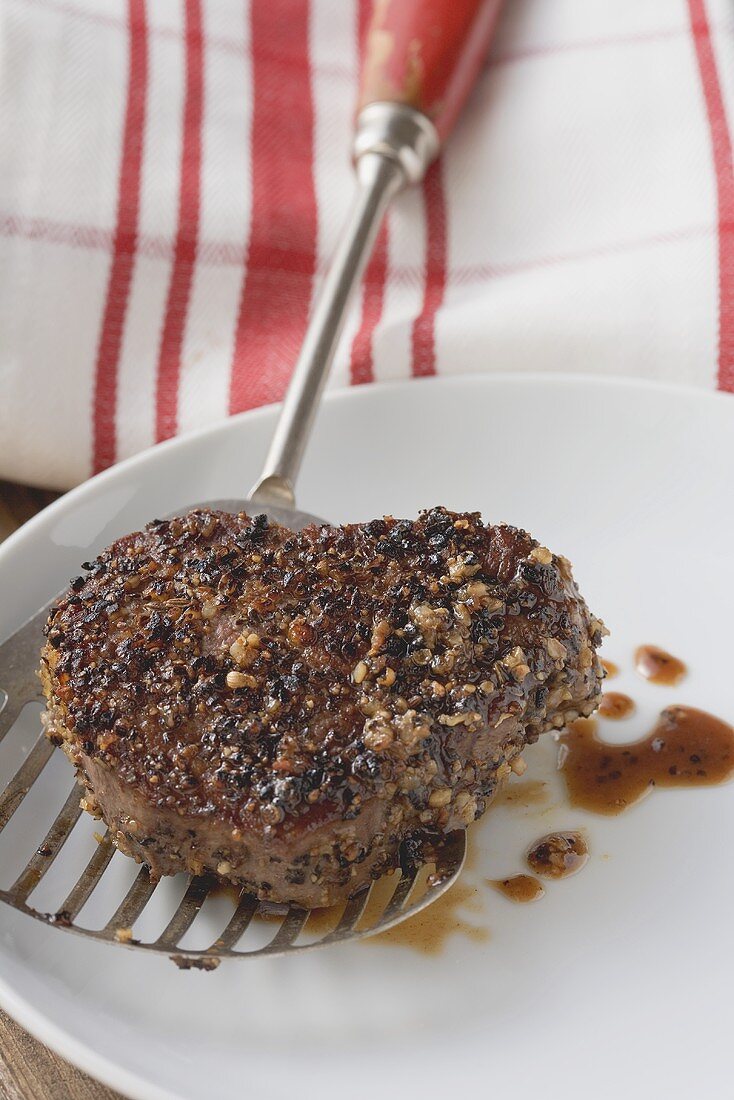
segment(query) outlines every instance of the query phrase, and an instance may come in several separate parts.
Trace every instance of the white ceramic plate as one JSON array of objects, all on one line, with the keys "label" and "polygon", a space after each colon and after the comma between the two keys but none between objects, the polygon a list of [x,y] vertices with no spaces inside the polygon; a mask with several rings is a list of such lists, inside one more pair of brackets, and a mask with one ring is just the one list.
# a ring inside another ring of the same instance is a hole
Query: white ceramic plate
[{"label": "white ceramic plate", "polygon": [[[729,1094],[731,1037],[734,787],[657,792],[620,819],[599,818],[571,810],[562,801],[550,738],[527,754],[533,776],[548,780],[553,797],[541,805],[499,807],[477,828],[477,863],[467,878],[478,890],[467,919],[491,931],[485,944],[457,932],[435,958],[393,945],[354,944],[291,958],[234,962],[213,973],[178,972],[169,961],[71,937],[4,908],[0,913],[0,999],[4,1007],[39,1038],[94,1075],[133,1097],[208,1100],[235,1096],[340,1098],[482,1096],[603,1098]],[[327,399],[303,473],[299,505],[337,521],[362,520],[386,513],[408,516],[436,502],[517,523],[572,559],[582,592],[612,630],[604,653],[624,668],[618,688],[632,691],[640,706],[634,719],[603,728],[616,741],[640,736],[668,702],[696,704],[732,720],[730,624],[734,621],[732,476],[734,472],[734,402],[731,398],[633,383],[567,378],[497,376],[364,388]],[[3,637],[113,538],[188,502],[243,494],[257,473],[276,414],[269,408],[141,455],[76,490],[26,526],[0,549],[0,633]],[[482,881],[520,870],[526,844],[551,829],[580,826],[589,832],[592,860],[577,877],[552,885],[535,905],[514,906]],[[631,670],[631,650],[643,641],[661,644],[690,663],[690,676],[678,689],[663,689],[642,682]],[[45,779],[48,814],[69,774],[55,760]],[[0,772],[19,761],[0,748]],[[118,876],[130,874],[129,862],[116,855]],[[3,878],[12,870],[12,852],[0,865]]]}]

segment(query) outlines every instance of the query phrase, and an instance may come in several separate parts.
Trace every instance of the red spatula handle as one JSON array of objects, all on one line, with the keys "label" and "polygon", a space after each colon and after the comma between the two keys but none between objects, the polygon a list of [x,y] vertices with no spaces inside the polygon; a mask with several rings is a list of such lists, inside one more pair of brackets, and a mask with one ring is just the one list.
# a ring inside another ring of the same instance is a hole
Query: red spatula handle
[{"label": "red spatula handle", "polygon": [[431,119],[442,142],[450,131],[473,84],[486,53],[502,0],[376,0],[373,15],[365,41],[360,107],[376,101],[403,103],[416,108]]}]

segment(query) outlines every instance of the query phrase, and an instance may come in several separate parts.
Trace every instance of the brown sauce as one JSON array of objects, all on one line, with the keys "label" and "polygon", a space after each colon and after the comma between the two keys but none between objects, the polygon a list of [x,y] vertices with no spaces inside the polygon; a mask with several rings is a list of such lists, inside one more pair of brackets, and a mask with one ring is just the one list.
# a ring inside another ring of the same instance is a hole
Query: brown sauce
[{"label": "brown sauce", "polygon": [[466,855],[464,863],[464,871],[470,871],[475,870],[481,857],[482,850],[482,846],[479,842],[479,835],[480,831],[475,825],[467,829],[466,836]]},{"label": "brown sauce", "polygon": [[635,703],[629,696],[622,693],[614,692],[608,692],[603,695],[598,710],[598,714],[605,718],[613,720],[621,720],[629,717],[635,711]]},{"label": "brown sauce", "polygon": [[734,729],[722,720],[694,708],[673,705],[662,712],[654,728],[645,738],[633,743],[614,745],[600,741],[594,719],[579,719],[561,736],[558,763],[565,780],[571,805],[598,813],[610,815],[618,814],[638,801],[654,787],[714,785],[734,777]]},{"label": "brown sauce", "polygon": [[304,931],[318,937],[322,937],[334,931],[344,911],[345,906],[343,904],[329,907],[324,907],[311,910]]},{"label": "brown sauce", "polygon": [[[459,934],[474,942],[483,943],[489,939],[489,931],[467,919],[467,914],[481,915],[484,908],[477,888],[459,881],[427,909],[392,929],[369,938],[363,942],[409,947],[427,955],[439,955],[452,935]],[[357,925],[357,931],[368,927],[380,916],[393,894],[397,881],[396,875],[388,874],[377,880],[373,886],[365,911]],[[320,939],[334,930],[344,911],[344,904],[311,910],[304,932]],[[241,889],[232,883],[218,882],[212,886],[210,897],[226,896],[236,905]],[[285,906],[274,905],[260,908],[255,917],[256,921],[281,922],[285,911]],[[418,900],[427,888],[427,880],[432,868],[427,866],[422,870],[411,895],[411,900]]]},{"label": "brown sauce", "polygon": [[[334,930],[344,910],[344,904],[321,908],[311,910],[304,930],[308,933],[321,937]],[[234,907],[238,904],[242,888],[234,883],[219,880],[214,882],[210,889],[209,894],[211,898],[225,897],[231,901]],[[255,915],[255,921],[276,922],[281,922],[287,907],[280,905],[273,905],[259,909]]]},{"label": "brown sauce", "polygon": [[[389,872],[374,882],[364,913],[356,925],[356,929],[360,931],[367,928],[377,920],[393,895],[398,879],[395,872]],[[415,889],[417,895],[421,888],[420,884]],[[422,873],[421,878],[425,877]]]},{"label": "brown sauce", "polygon": [[[460,880],[426,909],[393,928],[364,940],[368,944],[408,947],[425,955],[440,955],[453,935],[460,935],[473,942],[484,943],[489,940],[489,930],[468,920],[463,911],[479,915],[484,911],[478,889]],[[375,916],[370,912],[375,893],[374,889],[363,920],[365,924]]]},{"label": "brown sauce", "polygon": [[579,872],[587,861],[589,854],[588,846],[583,834],[577,831],[568,831],[548,834],[533,844],[526,854],[527,863],[535,873],[548,878],[564,878]]},{"label": "brown sauce", "polygon": [[242,887],[230,882],[222,880],[216,880],[209,889],[209,897],[213,898],[220,897],[226,897],[230,899],[234,905],[238,905]]},{"label": "brown sauce", "polygon": [[506,805],[534,806],[541,805],[547,801],[549,797],[548,785],[543,781],[539,780],[524,780],[515,782],[510,781],[506,786],[502,788],[493,801],[491,807]]},{"label": "brown sauce", "polygon": [[666,686],[674,686],[682,680],[687,671],[686,665],[679,659],[664,650],[652,645],[642,645],[635,652],[635,666],[638,673],[646,679],[653,683]]},{"label": "brown sauce", "polygon": [[544,896],[545,891],[541,882],[533,876],[525,874],[516,874],[504,879],[494,880],[489,879],[485,880],[486,884],[496,889],[511,901],[522,904],[535,901]]},{"label": "brown sauce", "polygon": [[619,674],[619,666],[610,660],[601,659],[601,664],[607,678],[613,678]]}]

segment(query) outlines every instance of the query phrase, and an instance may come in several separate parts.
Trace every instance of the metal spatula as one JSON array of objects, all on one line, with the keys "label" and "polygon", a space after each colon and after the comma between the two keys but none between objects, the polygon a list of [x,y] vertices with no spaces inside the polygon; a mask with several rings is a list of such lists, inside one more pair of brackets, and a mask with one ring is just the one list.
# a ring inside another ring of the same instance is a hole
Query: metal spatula
[{"label": "metal spatula", "polygon": [[[317,299],[260,479],[247,499],[207,501],[190,507],[209,507],[235,512],[261,513],[294,530],[323,520],[295,509],[294,485],[351,297],[358,283],[389,202],[404,186],[420,182],[454,123],[483,60],[502,0],[388,0],[377,4],[365,45],[364,76],[353,147],[358,188],[341,240]],[[466,856],[463,830],[401,851],[401,872],[392,876],[382,904],[367,904],[373,887],[364,887],[344,907],[332,930],[317,938],[307,936],[308,911],[295,906],[276,910],[243,892],[228,923],[203,951],[177,948],[211,894],[213,881],[194,877],[158,938],[143,942],[135,937],[135,925],[156,889],[144,867],[102,929],[85,926],[84,911],[94,892],[103,889],[103,876],[116,850],[107,836],[91,842],[87,862],[75,867],[54,911],[45,913],[31,904],[32,895],[67,841],[81,814],[79,788],[74,786],[46,835],[27,836],[29,861],[9,888],[0,890],[0,899],[39,920],[98,939],[175,955],[181,965],[215,966],[220,958],[275,954],[317,946],[384,930],[425,908],[449,888],[460,872]],[[25,705],[41,697],[37,670],[48,604],[0,646],[0,740],[11,730]],[[0,796],[0,832],[6,827],[56,751],[42,734]],[[265,946],[248,946],[246,933],[257,913],[279,921],[277,929]],[[417,889],[417,879],[428,862],[436,869]]]}]

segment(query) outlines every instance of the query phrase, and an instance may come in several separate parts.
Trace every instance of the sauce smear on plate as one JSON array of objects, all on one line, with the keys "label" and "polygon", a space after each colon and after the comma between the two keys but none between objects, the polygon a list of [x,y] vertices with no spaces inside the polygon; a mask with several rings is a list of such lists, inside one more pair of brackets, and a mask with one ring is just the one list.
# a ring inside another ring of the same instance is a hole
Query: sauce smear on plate
[{"label": "sauce smear on plate", "polygon": [[558,763],[564,777],[571,805],[600,814],[617,815],[639,800],[654,787],[701,786],[720,784],[734,776],[734,727],[701,710],[682,706],[671,706],[663,711],[654,727],[647,736],[636,742],[618,745],[610,744],[599,739],[595,719],[577,719],[561,737]]},{"label": "sauce smear on plate", "polygon": [[[370,945],[383,945],[407,947],[426,955],[440,955],[448,941],[455,933],[477,943],[487,942],[490,937],[489,929],[468,919],[461,910],[480,915],[483,908],[478,889],[465,882],[459,881],[427,908],[392,928],[368,938],[364,942]],[[366,912],[367,923],[370,917],[369,908],[375,893],[374,888]]]}]

